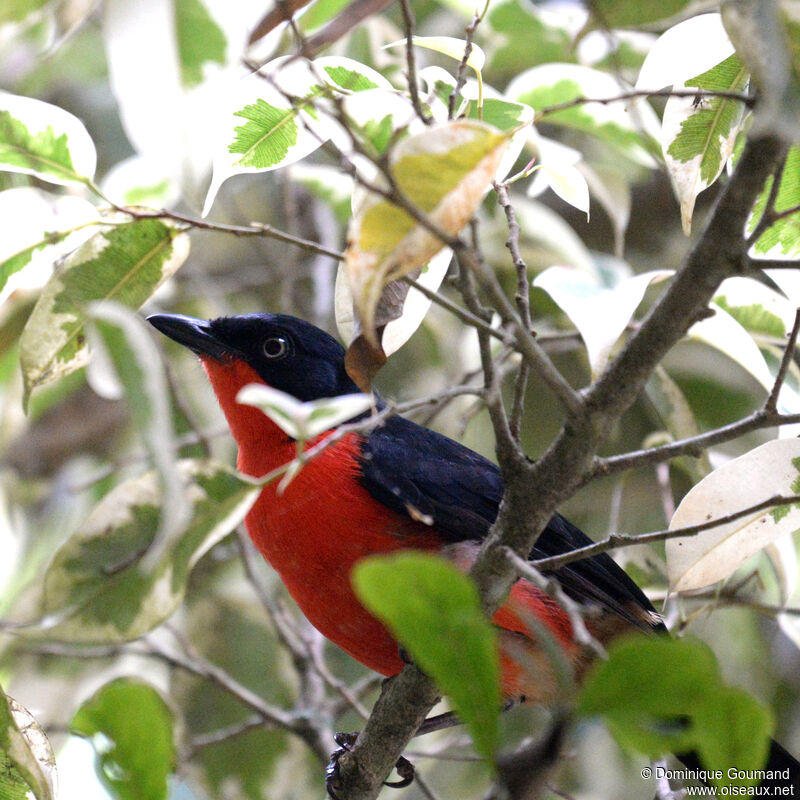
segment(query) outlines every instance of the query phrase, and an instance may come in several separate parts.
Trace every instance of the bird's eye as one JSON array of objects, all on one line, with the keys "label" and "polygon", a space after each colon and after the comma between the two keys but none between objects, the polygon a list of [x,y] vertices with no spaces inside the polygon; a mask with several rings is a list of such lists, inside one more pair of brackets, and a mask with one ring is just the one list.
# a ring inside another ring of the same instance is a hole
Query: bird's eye
[{"label": "bird's eye", "polygon": [[279,359],[284,357],[290,352],[290,346],[288,340],[282,336],[276,336],[265,339],[262,345],[262,350],[265,356],[270,359]]}]

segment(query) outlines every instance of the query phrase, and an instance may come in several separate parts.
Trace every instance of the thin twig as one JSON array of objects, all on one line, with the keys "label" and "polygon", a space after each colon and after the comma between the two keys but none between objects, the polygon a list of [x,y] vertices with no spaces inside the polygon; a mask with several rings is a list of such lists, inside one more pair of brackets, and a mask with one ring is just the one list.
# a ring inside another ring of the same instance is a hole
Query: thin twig
[{"label": "thin twig", "polygon": [[607,551],[628,546],[646,544],[677,538],[697,535],[702,532],[757,513],[764,510],[789,505],[800,502],[800,495],[795,494],[788,496],[776,495],[740,510],[696,525],[639,534],[625,534],[615,533],[595,543],[574,550],[564,554],[535,560],[529,563],[540,570],[548,572],[574,562],[586,559]]},{"label": "thin twig", "polygon": [[431,125],[433,120],[430,114],[425,112],[420,99],[414,46],[414,39],[416,23],[415,17],[408,0],[400,0],[406,36],[406,61],[407,71],[406,75],[409,89],[410,98],[414,109],[419,119],[427,125]]},{"label": "thin twig", "polygon": [[590,103],[609,104],[633,99],[653,97],[678,98],[682,97],[703,99],[716,98],[735,100],[750,108],[754,106],[756,100],[753,96],[737,92],[728,91],[663,89],[655,91],[641,90],[636,90],[620,93],[611,97],[597,98],[582,95],[561,103],[545,107],[537,111],[533,123],[538,123],[543,117]]},{"label": "thin twig", "polygon": [[[517,287],[515,298],[518,313],[522,323],[529,331],[532,327],[530,312],[530,286],[527,265],[522,256],[519,246],[520,227],[517,221],[515,212],[509,197],[508,185],[495,183],[499,203],[506,214],[509,232],[506,244],[517,272]],[[522,417],[524,410],[524,403],[529,373],[529,363],[523,359],[520,365],[517,376],[513,403],[509,423],[512,436],[519,442]]]},{"label": "thin twig", "polygon": [[504,553],[519,574],[556,600],[569,617],[575,642],[592,650],[601,658],[606,658],[606,652],[603,646],[589,631],[583,618],[582,607],[565,593],[558,581],[551,577],[546,576],[529,561],[522,558],[508,548],[504,548]]},{"label": "thin twig", "polygon": [[777,405],[779,396],[787,375],[790,366],[793,361],[799,331],[800,333],[800,307],[796,311],[793,326],[788,337],[788,340],[770,393],[765,402],[763,408],[766,413],[777,413]]}]

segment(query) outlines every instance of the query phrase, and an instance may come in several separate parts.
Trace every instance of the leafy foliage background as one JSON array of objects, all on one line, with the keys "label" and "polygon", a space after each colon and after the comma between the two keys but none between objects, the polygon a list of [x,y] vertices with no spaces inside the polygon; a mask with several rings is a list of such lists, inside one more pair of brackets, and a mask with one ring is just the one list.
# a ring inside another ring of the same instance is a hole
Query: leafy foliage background
[{"label": "leafy foliage background", "polygon": [[[307,714],[331,731],[362,726],[353,692],[368,710],[377,692],[371,676],[308,629],[265,564],[241,555],[246,546],[236,533],[216,542],[204,529],[182,603],[169,622],[132,644],[104,640],[83,645],[3,633],[0,678],[5,692],[33,712],[62,756],[72,727],[93,740],[107,790],[115,797],[303,797],[320,795],[320,753],[333,744],[287,731]],[[145,4],[71,1],[0,5],[0,85],[7,92],[48,102],[81,118],[97,148],[96,184],[122,204],[170,208],[199,220],[214,154],[198,110],[226,69],[240,70],[246,35],[266,10],[260,2],[229,4],[191,0]],[[1,447],[0,536],[4,553],[0,610],[8,621],[35,619],[42,576],[56,549],[77,532],[103,497],[153,464],[152,422],[136,418],[142,396],[128,385],[117,400],[98,395],[99,380],[82,369],[32,393],[25,417],[19,364],[21,331],[47,279],[52,260],[23,269],[9,282],[0,314]],[[191,255],[154,294],[161,277],[145,283],[143,311],[169,310],[205,317],[265,310],[293,313],[334,332],[335,259],[258,233],[252,221],[337,251],[344,247],[351,192],[337,158],[322,148],[294,165],[235,176],[221,185],[208,220],[249,234],[190,228]],[[590,171],[591,215],[565,201],[537,176],[513,186],[521,249],[531,278],[556,264],[578,267],[613,289],[628,275],[678,268],[693,240],[686,236],[688,214],[695,238],[720,184],[714,183],[730,152],[706,153],[700,181],[712,187],[680,208],[665,169],[650,162],[638,133],[627,140],[577,107],[542,120],[538,132],[576,150]],[[774,620],[795,554],[751,560],[716,594],[666,604],[667,619],[710,643],[727,682],[747,689],[774,711],[779,738],[790,747],[800,741],[798,629],[795,616],[784,615],[782,632]],[[491,1],[474,38],[486,54],[482,82],[500,92],[534,66],[579,63],[635,83],[645,56],[661,32],[673,25],[662,3],[649,20],[637,15],[648,3],[590,3],[602,29],[577,37],[588,17],[582,5]],[[669,377],[635,404],[605,442],[604,453],[623,452],[732,422],[759,407],[766,393],[763,381],[736,347],[711,346],[708,340],[681,343],[663,364]],[[687,458],[595,481],[578,492],[561,511],[596,539],[614,531],[637,532],[666,528],[676,503],[700,477],[698,463]],[[376,381],[383,396],[402,402],[481,378],[474,332],[435,304],[414,336],[391,357]],[[192,356],[170,343],[158,342],[166,363],[161,385],[180,456],[234,464],[235,450],[204,376]],[[623,754],[601,724],[586,722],[576,731],[561,785],[574,797],[651,797],[653,789],[638,777],[644,759]],[[422,776],[443,797],[481,797],[489,776],[462,732],[414,744]],[[401,8],[392,5],[329,47],[325,54],[360,61],[400,88],[408,64],[404,47],[382,47],[405,37]],[[538,288],[531,293],[531,312],[540,339],[573,386],[587,385],[593,370],[569,309]],[[485,409],[474,398],[463,396],[417,411],[417,417],[491,457],[495,442]],[[562,424],[561,408],[545,385],[532,379],[520,428],[523,447],[534,458],[544,450]],[[479,245],[503,286],[512,294],[517,278],[506,248],[507,222],[492,193],[478,210]],[[463,37],[474,8],[422,0],[412,3],[418,35]],[[621,549],[619,558],[656,599],[667,594],[663,546]],[[764,302],[738,318],[775,372],[785,331]],[[0,171],[0,191],[26,187],[99,202],[84,185],[56,188],[25,173]],[[700,127],[709,115],[729,133],[741,122],[741,108],[718,98],[705,101],[688,120]],[[565,79],[513,95],[539,108],[572,99],[575,88]],[[3,236],[47,215],[0,195]],[[543,727],[541,710],[521,709],[502,721],[506,744]],[[701,87],[743,89],[742,64],[730,55]],[[796,216],[765,232],[765,249],[776,244],[797,258]],[[305,33],[315,31],[344,4],[318,0],[298,23]],[[744,453],[772,436],[756,431],[717,448],[712,462]],[[458,62],[432,50],[417,48],[417,68],[437,66],[454,74]],[[262,725],[264,709],[242,703],[242,686],[273,709],[289,709],[276,725]],[[290,50],[291,33],[284,28],[260,46],[266,58]],[[238,121],[242,141],[263,115],[249,105]],[[798,181],[777,193],[777,211],[797,205]],[[648,283],[634,325],[661,290]],[[307,662],[291,661],[290,636],[298,636]],[[695,152],[685,141],[666,151],[676,161]],[[126,770],[147,776],[146,788],[119,779]],[[141,728],[110,736],[126,718],[136,718]],[[144,767],[130,760],[145,747],[153,756]],[[660,117],[675,98],[650,101]],[[165,221],[150,221],[157,235],[172,236]],[[674,398],[681,397],[688,420],[677,421]],[[42,231],[62,230],[56,215],[45,220]],[[631,25],[639,31],[603,32],[603,21],[612,28]],[[528,184],[539,180],[541,195],[526,197]],[[387,130],[377,129],[369,141],[387,143]],[[674,82],[697,87],[692,71]],[[674,12],[691,18],[694,11],[674,2]],[[795,150],[785,174],[798,174]],[[525,151],[515,169],[523,169],[533,152]],[[236,507],[238,484],[225,497]],[[98,729],[120,749],[109,751]],[[458,297],[446,280],[442,294]],[[454,760],[429,756],[441,749]],[[419,784],[404,796],[422,796]],[[787,384],[798,386],[794,367]]]}]

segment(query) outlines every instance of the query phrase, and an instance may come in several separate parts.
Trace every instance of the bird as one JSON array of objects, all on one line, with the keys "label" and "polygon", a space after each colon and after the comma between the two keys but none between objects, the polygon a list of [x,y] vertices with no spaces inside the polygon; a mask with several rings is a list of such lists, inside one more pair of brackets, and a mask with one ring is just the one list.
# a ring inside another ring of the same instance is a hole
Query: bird
[{"label": "bird", "polygon": [[[402,650],[386,627],[361,605],[349,581],[352,568],[366,556],[412,550],[441,554],[463,570],[468,570],[498,513],[504,487],[500,470],[492,461],[450,438],[399,415],[388,415],[377,427],[350,431],[306,463],[287,486],[265,485],[246,517],[245,526],[256,548],[276,571],[306,618],[328,639],[370,669],[391,677],[406,666]],[[238,469],[259,478],[296,458],[296,441],[257,408],[237,402],[237,395],[246,384],[264,384],[304,402],[359,392],[345,367],[345,350],[335,338],[314,325],[283,313],[255,313],[204,320],[177,314],[154,314],[147,320],[164,335],[195,352],[201,362],[238,447]],[[498,633],[503,698],[552,706],[559,698],[559,679],[528,621],[532,613],[566,653],[578,682],[596,657],[591,648],[575,641],[569,615],[551,595],[521,577],[492,619]],[[606,552],[556,568],[552,574],[568,597],[586,609],[586,628],[603,646],[629,631],[666,634],[666,626],[642,590]],[[557,512],[542,532],[529,556],[532,560],[563,554],[593,543],[589,537]],[[800,786],[800,764],[777,743],[772,741],[768,769],[791,767],[793,783]],[[697,764],[690,753],[684,763]]]}]

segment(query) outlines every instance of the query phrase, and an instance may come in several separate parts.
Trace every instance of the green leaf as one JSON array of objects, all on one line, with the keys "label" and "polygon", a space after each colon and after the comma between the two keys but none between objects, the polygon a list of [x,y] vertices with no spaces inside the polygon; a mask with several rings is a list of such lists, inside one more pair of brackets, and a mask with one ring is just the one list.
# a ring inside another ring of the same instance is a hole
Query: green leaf
[{"label": "green leaf", "polygon": [[224,33],[214,20],[202,0],[173,0],[173,7],[182,83],[185,88],[191,88],[201,83],[203,79],[203,65],[212,62],[224,65],[226,61],[227,40]]},{"label": "green leaf", "polygon": [[420,666],[450,698],[472,737],[477,750],[491,760],[498,745],[498,722],[500,703],[499,660],[496,636],[491,624],[482,611],[476,587],[471,580],[450,563],[435,556],[411,552],[389,556],[376,556],[365,559],[356,566],[351,577],[357,595],[367,608],[383,621]]},{"label": "green leaf", "polygon": [[334,66],[323,66],[324,73],[327,74],[333,84],[344,90],[352,92],[358,92],[376,88],[379,88],[378,84],[372,80],[362,71],[350,69],[342,65]]},{"label": "green leaf", "polygon": [[[592,135],[637,162],[647,166],[654,166],[654,156],[660,155],[656,139],[661,126],[651,107],[645,103],[637,105],[635,114],[629,113],[623,103],[601,104],[588,101],[567,109],[544,113],[540,120],[549,124],[560,125]],[[531,106],[538,112],[581,98],[612,98],[625,91],[626,87],[610,74],[575,64],[543,64],[526,71],[516,77],[508,87],[505,94],[509,98]]]},{"label": "green leaf", "polygon": [[574,55],[573,39],[574,34],[566,25],[562,27],[552,24],[553,16],[545,17],[535,5],[518,0],[507,0],[497,3],[491,2],[487,16],[488,26],[496,33],[499,44],[489,51],[489,71],[493,74],[499,73],[504,76],[510,77],[518,75],[523,68],[537,64],[563,61]]},{"label": "green leaf", "polygon": [[671,17],[690,4],[693,0],[594,0],[590,8],[591,12],[603,29],[612,28],[634,27],[647,24]]},{"label": "green leaf", "polygon": [[375,87],[393,92],[391,85],[380,73],[352,59],[340,57],[322,57],[311,62],[283,57],[269,62],[258,72],[240,82],[232,93],[228,112],[224,109],[218,114],[223,121],[223,140],[214,157],[213,178],[204,203],[204,214],[208,213],[221,184],[233,175],[274,169],[294,163],[306,157],[324,143],[336,128],[333,119],[324,110],[323,98],[330,94],[343,94],[352,97]]},{"label": "green leaf", "polygon": [[[733,151],[735,141],[745,115],[745,107],[741,102],[721,97],[712,97],[696,101],[689,98],[673,97],[667,101],[663,117],[662,142],[665,158],[681,208],[683,226],[686,233],[690,232],[692,215],[697,195],[716,180]],[[685,86],[710,91],[744,92],[749,80],[749,74],[735,53],[710,70],[686,82]]]},{"label": "green leaf", "polygon": [[[597,664],[584,684],[578,706],[579,714],[603,716],[621,747],[656,759],[668,753],[696,751],[705,769],[727,771],[731,766],[741,771],[764,768],[772,723],[770,712],[744,691],[724,685],[717,662],[710,648],[698,639],[634,636],[617,641],[610,647],[608,660]],[[731,782],[726,778],[720,785],[750,786],[754,780],[736,779]]]},{"label": "green leaf", "polygon": [[144,569],[145,560],[160,531],[162,497],[157,476],[153,472],[121,484],[104,497],[81,527],[57,552],[45,575],[41,601],[42,622],[20,630],[61,641],[90,642],[120,642],[134,639],[159,625],[171,615],[181,602],[190,571],[199,558],[240,523],[261,489],[227,467],[204,460],[186,460],[177,463],[185,497],[190,507],[189,521],[184,530],[172,534],[161,548],[156,563]]},{"label": "green leaf", "polygon": [[0,796],[5,800],[24,800],[30,796],[29,791],[39,800],[55,800],[55,757],[48,740],[41,727],[27,710],[3,692],[0,687]]},{"label": "green leaf", "polygon": [[97,774],[118,800],[165,800],[168,793],[168,779],[176,767],[176,748],[173,738],[174,721],[172,712],[156,690],[148,684],[132,678],[119,678],[106,684],[79,708],[72,720],[72,732],[91,741],[97,754]]},{"label": "green leaf", "polygon": [[96,154],[94,145],[84,125],[74,116],[61,108],[39,100],[0,92],[0,170],[33,175],[45,181],[58,184],[85,183],[93,177],[96,163]]},{"label": "green leaf", "polygon": [[484,98],[481,113],[476,102],[471,101],[467,109],[466,116],[473,119],[481,118],[484,122],[506,132],[516,129],[523,123],[532,121],[531,109],[526,105],[498,98]]},{"label": "green leaf", "polygon": [[0,0],[0,23],[15,22],[20,22],[30,15],[46,6],[52,0]]},{"label": "green leaf", "polygon": [[292,146],[297,143],[298,129],[295,119],[298,113],[295,109],[274,107],[260,98],[255,104],[246,106],[241,110],[234,114],[248,121],[235,129],[236,138],[228,148],[230,152],[242,156],[234,163],[238,166],[260,168],[272,167],[284,159]]},{"label": "green leaf", "polygon": [[[800,211],[788,215],[769,226],[756,242],[752,251],[757,256],[793,259],[800,257]],[[778,214],[800,206],[800,147],[794,145],[789,151],[783,171],[780,184],[775,201],[774,209]],[[762,218],[774,179],[770,176],[755,205],[748,226],[748,232],[752,232]]]},{"label": "green leaf", "polygon": [[87,305],[93,301],[114,300],[130,308],[138,309],[167,278],[175,272],[188,255],[189,239],[179,226],[156,219],[142,219],[109,226],[95,235],[68,257],[44,288],[22,335],[20,357],[23,372],[26,404],[33,389],[57,379],[85,365],[88,359],[84,329]]}]

